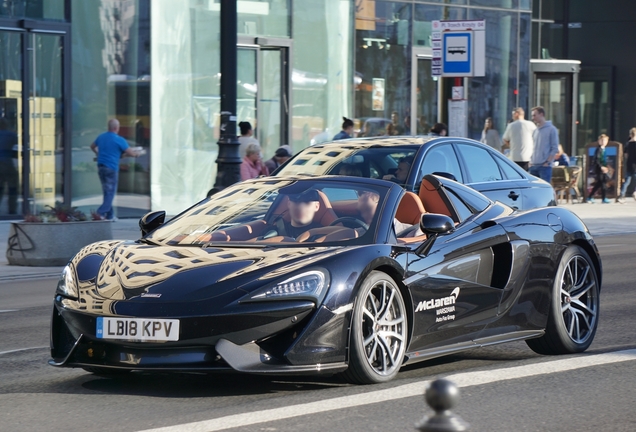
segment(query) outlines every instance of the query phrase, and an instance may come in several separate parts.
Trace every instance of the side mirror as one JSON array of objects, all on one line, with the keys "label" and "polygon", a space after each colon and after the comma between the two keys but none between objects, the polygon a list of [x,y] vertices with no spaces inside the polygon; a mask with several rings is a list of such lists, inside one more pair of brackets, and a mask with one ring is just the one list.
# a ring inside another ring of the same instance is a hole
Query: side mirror
[{"label": "side mirror", "polygon": [[430,213],[426,213],[421,216],[420,225],[422,232],[429,236],[447,233],[453,231],[455,227],[453,220],[449,217],[445,215],[439,214]]},{"label": "side mirror", "polygon": [[166,211],[156,211],[145,214],[140,220],[139,225],[143,237],[160,226],[164,223],[166,215]]}]

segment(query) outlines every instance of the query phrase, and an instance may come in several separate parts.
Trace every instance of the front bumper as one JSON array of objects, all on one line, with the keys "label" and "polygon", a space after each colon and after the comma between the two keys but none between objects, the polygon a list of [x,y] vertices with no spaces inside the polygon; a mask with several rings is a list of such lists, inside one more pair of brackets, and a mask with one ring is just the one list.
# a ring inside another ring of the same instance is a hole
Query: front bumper
[{"label": "front bumper", "polygon": [[325,372],[335,373],[347,368],[345,361],[331,361],[321,364],[319,357],[317,363],[305,364],[292,364],[286,353],[302,336],[304,330],[317,314],[313,302],[304,301],[272,304],[270,310],[256,314],[185,317],[179,317],[181,325],[179,341],[159,343],[155,342],[110,341],[96,338],[96,315],[65,307],[63,303],[56,300],[51,323],[51,365],[61,367],[81,367],[120,370],[171,371],[224,371],[233,370],[250,373],[282,373],[313,374]]}]

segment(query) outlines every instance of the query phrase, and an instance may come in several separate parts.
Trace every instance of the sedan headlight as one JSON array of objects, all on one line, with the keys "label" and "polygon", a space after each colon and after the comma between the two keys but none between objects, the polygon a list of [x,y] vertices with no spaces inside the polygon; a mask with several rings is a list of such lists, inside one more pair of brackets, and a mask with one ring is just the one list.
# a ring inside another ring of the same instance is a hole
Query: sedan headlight
[{"label": "sedan headlight", "polygon": [[78,299],[79,295],[73,269],[67,265],[63,270],[60,278],[58,282],[56,292],[62,296],[74,299]]},{"label": "sedan headlight", "polygon": [[250,300],[283,300],[288,299],[292,300],[301,299],[308,299],[319,302],[328,288],[328,277],[325,272],[317,270],[312,270],[295,276],[271,286],[257,290],[250,295]]}]

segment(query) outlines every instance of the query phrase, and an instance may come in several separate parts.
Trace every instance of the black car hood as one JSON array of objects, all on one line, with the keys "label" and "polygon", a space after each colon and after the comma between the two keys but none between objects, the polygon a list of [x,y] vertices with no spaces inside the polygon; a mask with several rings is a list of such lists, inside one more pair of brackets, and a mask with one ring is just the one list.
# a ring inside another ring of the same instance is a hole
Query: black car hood
[{"label": "black car hood", "polygon": [[[91,283],[100,297],[112,300],[143,299],[146,297],[155,301],[190,301],[216,297],[246,285],[259,285],[258,280],[265,281],[281,277],[300,269],[343,249],[342,247],[287,247],[250,248],[238,247],[208,248],[181,246],[158,246],[127,242],[122,242],[115,244],[108,244],[101,248],[92,248],[92,255],[98,254],[104,258],[94,271]],[[87,254],[80,252],[77,260],[73,259],[78,270]]]}]

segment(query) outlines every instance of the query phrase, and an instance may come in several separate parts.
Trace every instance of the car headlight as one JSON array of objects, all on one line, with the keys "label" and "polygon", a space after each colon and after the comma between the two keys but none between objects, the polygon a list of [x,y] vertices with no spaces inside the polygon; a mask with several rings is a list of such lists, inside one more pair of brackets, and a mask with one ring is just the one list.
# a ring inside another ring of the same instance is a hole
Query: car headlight
[{"label": "car headlight", "polygon": [[62,296],[74,299],[78,299],[79,295],[73,269],[67,265],[63,270],[60,278],[58,282],[56,292]]},{"label": "car headlight", "polygon": [[309,299],[318,302],[320,301],[327,289],[329,280],[325,271],[313,270],[300,274],[296,275],[288,279],[267,287],[257,290],[250,295],[249,299],[253,301],[264,300],[283,300],[288,299],[292,300],[303,299]]}]

